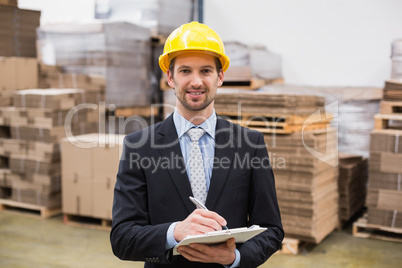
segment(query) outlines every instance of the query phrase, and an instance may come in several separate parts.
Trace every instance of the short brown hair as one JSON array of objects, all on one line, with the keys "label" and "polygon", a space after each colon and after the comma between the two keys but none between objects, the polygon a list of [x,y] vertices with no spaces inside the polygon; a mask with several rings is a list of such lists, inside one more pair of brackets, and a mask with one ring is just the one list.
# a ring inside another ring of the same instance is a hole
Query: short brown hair
[{"label": "short brown hair", "polygon": [[[215,61],[216,68],[218,73],[219,73],[221,69],[222,71],[222,64],[220,60],[216,57],[214,57]],[[172,75],[173,78],[174,68],[176,58],[173,58],[170,62],[169,69]]]}]

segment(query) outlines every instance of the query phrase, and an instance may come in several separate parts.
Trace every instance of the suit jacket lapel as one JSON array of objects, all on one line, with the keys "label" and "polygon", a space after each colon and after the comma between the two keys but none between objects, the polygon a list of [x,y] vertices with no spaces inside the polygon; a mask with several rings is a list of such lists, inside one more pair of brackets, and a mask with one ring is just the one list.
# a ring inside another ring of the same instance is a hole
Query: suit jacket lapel
[{"label": "suit jacket lapel", "polygon": [[192,192],[191,187],[188,176],[186,170],[178,138],[177,133],[173,120],[173,116],[172,115],[162,122],[160,129],[155,140],[156,144],[164,147],[159,149],[161,156],[166,158],[173,162],[169,171],[172,181],[175,185],[179,194],[189,213],[191,213],[195,208],[193,203],[189,200],[189,196],[192,196]]},{"label": "suit jacket lapel", "polygon": [[[215,137],[215,154],[214,163],[210,185],[206,202],[206,207],[213,210],[221,192],[233,163],[235,150],[236,141],[233,135],[233,130],[230,124],[226,121],[218,116]],[[224,165],[220,165],[220,161],[225,158]]]}]

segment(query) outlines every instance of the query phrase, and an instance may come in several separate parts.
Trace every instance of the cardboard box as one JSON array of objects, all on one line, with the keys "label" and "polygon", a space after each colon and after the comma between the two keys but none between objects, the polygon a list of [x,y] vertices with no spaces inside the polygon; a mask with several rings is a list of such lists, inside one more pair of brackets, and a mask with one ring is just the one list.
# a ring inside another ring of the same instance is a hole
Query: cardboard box
[{"label": "cardboard box", "polygon": [[18,202],[26,203],[36,205],[43,206],[47,208],[59,208],[61,205],[61,194],[59,193],[49,194],[34,190],[27,190],[15,188],[12,188],[11,199]]},{"label": "cardboard box", "polygon": [[88,145],[89,140],[82,136],[76,136],[77,142],[73,143],[66,138],[62,140],[61,145],[61,151],[62,155],[61,159],[62,167],[62,179],[67,178],[75,178],[79,179],[82,178],[93,179],[92,153],[90,148],[82,148],[79,142],[80,141]]},{"label": "cardboard box", "polygon": [[387,173],[379,172],[371,170],[369,173],[369,178],[368,187],[372,188],[373,189],[383,189],[396,190],[401,187],[400,186],[402,175],[402,174],[398,173]]},{"label": "cardboard box", "polygon": [[386,129],[388,130],[375,130],[371,132],[370,149],[373,153],[373,151],[378,152],[387,152],[402,153],[402,131],[398,130],[392,130]]},{"label": "cardboard box", "polygon": [[393,211],[395,210],[398,211],[402,211],[402,191],[394,190],[380,189],[376,189],[368,188],[367,194],[366,205],[370,208]]},{"label": "cardboard box", "polygon": [[27,142],[28,147],[26,152],[29,157],[37,158],[40,159],[44,159],[45,161],[52,162],[59,162],[60,160],[60,144],[58,143],[54,143],[34,142]]},{"label": "cardboard box", "polygon": [[[78,142],[72,143],[65,139],[62,142],[61,148],[62,152],[63,212],[83,216],[90,216],[103,219],[111,219],[112,206],[113,202],[113,195],[116,178],[124,137],[124,135],[109,134],[109,135],[95,133],[75,137]],[[82,187],[91,189],[91,215],[81,213],[89,213],[89,209],[87,203],[87,197],[82,197],[82,193],[77,190],[80,186],[80,183]],[[84,148],[86,144],[87,148]]]},{"label": "cardboard box", "polygon": [[80,89],[29,89],[25,90],[21,90],[15,93],[14,98],[14,104],[16,107],[37,108],[45,108],[57,110],[68,110],[72,108],[79,103],[81,103],[82,95],[84,91]]},{"label": "cardboard box", "polygon": [[0,121],[1,125],[8,126],[19,126],[27,123],[27,113],[25,109],[24,108],[8,107],[0,107]]},{"label": "cardboard box", "polygon": [[377,152],[371,151],[370,155],[369,166],[370,171],[374,171],[386,173],[402,173],[402,167],[400,163],[402,163],[402,153],[382,152]]},{"label": "cardboard box", "polygon": [[107,135],[100,135],[100,141],[99,146],[92,149],[92,154],[93,176],[94,180],[115,179],[117,173],[121,155],[123,146],[124,135],[114,135],[111,134]]},{"label": "cardboard box", "polygon": [[26,141],[21,140],[9,139],[2,139],[2,144],[3,154],[7,156],[9,156],[13,154],[16,155],[26,155],[27,149],[28,149],[28,145]]},{"label": "cardboard box", "polygon": [[16,60],[13,60],[16,58],[12,58],[0,57],[0,90],[3,91],[11,90],[15,90],[17,89],[16,84],[17,86],[16,80],[17,80],[16,76],[18,75],[16,74],[17,68],[17,64]]},{"label": "cardboard box", "polygon": [[63,213],[70,214],[86,216],[91,217],[93,210],[93,200],[92,178],[83,178],[75,179],[72,177],[63,177],[62,182],[62,209]]},{"label": "cardboard box", "polygon": [[394,211],[389,210],[377,209],[369,207],[367,211],[368,211],[368,223],[376,225],[379,225],[387,227],[396,228],[402,228],[402,213],[398,213]]},{"label": "cardboard box", "polygon": [[0,57],[0,91],[5,91],[10,92],[5,95],[12,96],[12,92],[18,90],[34,88],[38,88],[38,64],[35,58],[9,57]]},{"label": "cardboard box", "polygon": [[13,139],[17,139],[29,141],[34,141],[50,143],[59,143],[62,138],[66,137],[66,131],[64,126],[59,126],[51,128],[42,128],[27,126],[12,126],[11,129],[11,136]]},{"label": "cardboard box", "polygon": [[99,179],[92,181],[93,187],[93,217],[98,218],[110,220],[112,219],[112,208],[113,204],[114,188],[116,180],[116,175],[115,177],[104,179]]},{"label": "cardboard box", "polygon": [[1,22],[0,29],[1,27],[0,36],[0,54],[3,56],[7,56],[11,57],[15,56],[20,57],[29,57],[36,58],[36,28],[39,27],[40,21],[40,11],[20,9],[14,6],[0,6]]},{"label": "cardboard box", "polygon": [[16,88],[19,89],[24,89],[37,88],[38,86],[38,63],[36,59],[34,58],[16,58],[17,64],[17,72],[16,70],[17,75]]},{"label": "cardboard box", "polygon": [[17,0],[0,0],[0,4],[3,5],[11,6],[14,7],[18,7],[18,3]]},{"label": "cardboard box", "polygon": [[44,159],[41,159],[24,155],[11,155],[9,163],[9,166],[12,172],[22,174],[36,174],[49,175],[60,174],[60,169],[61,167],[60,162],[48,162]]}]

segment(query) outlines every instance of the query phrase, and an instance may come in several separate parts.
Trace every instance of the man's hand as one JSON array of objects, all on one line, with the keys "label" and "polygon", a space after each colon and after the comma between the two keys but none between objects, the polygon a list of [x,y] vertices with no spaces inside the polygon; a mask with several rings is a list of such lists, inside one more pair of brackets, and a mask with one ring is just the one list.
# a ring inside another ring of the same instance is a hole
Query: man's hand
[{"label": "man's hand", "polygon": [[197,235],[202,234],[213,231],[221,230],[223,226],[227,224],[225,219],[218,214],[214,212],[200,209],[195,209],[184,221],[177,223],[174,232],[174,238],[179,242],[184,239],[188,235]]},{"label": "man's hand", "polygon": [[236,246],[235,245],[235,240],[236,239],[232,238],[227,241],[217,246],[211,247],[205,245],[199,244],[191,244],[188,246],[182,246],[178,248],[178,251],[182,256],[191,261],[197,262],[210,263],[218,263],[224,265],[230,265],[234,262],[236,257],[235,250]]}]

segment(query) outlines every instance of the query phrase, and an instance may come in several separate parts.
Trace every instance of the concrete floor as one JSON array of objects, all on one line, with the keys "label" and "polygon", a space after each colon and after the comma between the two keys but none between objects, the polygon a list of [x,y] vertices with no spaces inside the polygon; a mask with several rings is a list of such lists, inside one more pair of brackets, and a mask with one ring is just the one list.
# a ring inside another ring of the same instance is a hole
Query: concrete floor
[{"label": "concrete floor", "polygon": [[[94,268],[104,267],[122,268],[126,267],[135,268],[143,267],[143,263],[124,262],[119,260],[112,254],[109,242],[109,232],[68,226],[64,225],[60,216],[44,220],[23,215],[16,215],[5,212],[0,212],[0,267],[4,268],[47,267],[56,268],[77,267]],[[295,256],[274,254],[262,267],[291,268],[317,267],[340,268],[401,267],[402,261],[402,243],[389,242],[376,240],[358,238],[352,237],[350,228],[343,231],[335,231],[320,244],[308,249],[302,254]]]}]

